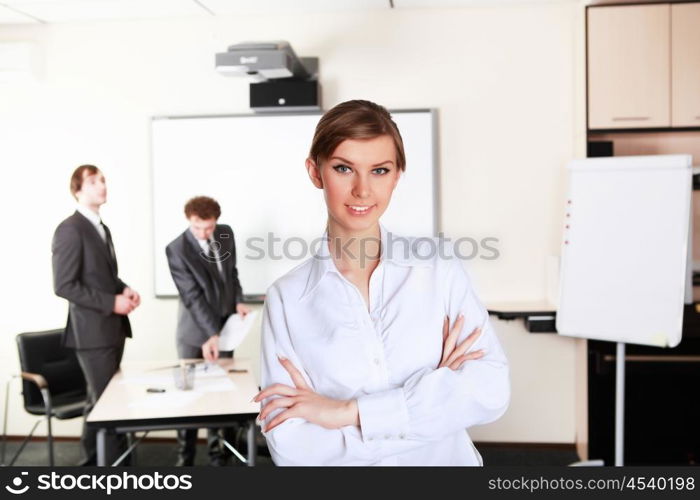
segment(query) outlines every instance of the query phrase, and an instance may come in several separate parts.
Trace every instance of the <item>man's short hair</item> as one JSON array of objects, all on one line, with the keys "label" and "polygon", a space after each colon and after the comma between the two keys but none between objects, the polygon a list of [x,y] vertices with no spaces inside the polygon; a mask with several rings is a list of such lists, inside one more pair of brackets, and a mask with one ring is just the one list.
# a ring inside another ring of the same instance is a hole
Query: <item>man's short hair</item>
[{"label": "man's short hair", "polygon": [[87,164],[79,166],[75,169],[71,177],[70,184],[70,190],[73,197],[77,199],[77,194],[82,188],[82,184],[85,177],[86,177],[85,172],[88,172],[87,176],[96,174],[100,171],[96,166]]},{"label": "man's short hair", "polygon": [[188,219],[193,216],[196,216],[203,220],[214,219],[218,220],[221,214],[221,208],[217,201],[212,198],[205,196],[198,196],[190,199],[186,204],[184,210],[185,214]]}]

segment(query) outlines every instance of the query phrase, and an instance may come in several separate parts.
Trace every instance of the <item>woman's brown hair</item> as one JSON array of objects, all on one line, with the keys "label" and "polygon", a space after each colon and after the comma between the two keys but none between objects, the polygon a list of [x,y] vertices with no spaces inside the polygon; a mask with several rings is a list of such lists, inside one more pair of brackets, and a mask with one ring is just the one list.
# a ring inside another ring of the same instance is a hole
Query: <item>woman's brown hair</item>
[{"label": "woman's brown hair", "polygon": [[396,163],[399,170],[404,171],[406,162],[403,142],[399,131],[389,112],[382,106],[366,100],[351,100],[338,104],[323,115],[316,127],[309,154],[309,158],[315,162],[317,166],[330,157],[335,150],[344,140],[351,139],[356,140],[371,139],[384,135],[391,137],[395,145],[396,153]]}]

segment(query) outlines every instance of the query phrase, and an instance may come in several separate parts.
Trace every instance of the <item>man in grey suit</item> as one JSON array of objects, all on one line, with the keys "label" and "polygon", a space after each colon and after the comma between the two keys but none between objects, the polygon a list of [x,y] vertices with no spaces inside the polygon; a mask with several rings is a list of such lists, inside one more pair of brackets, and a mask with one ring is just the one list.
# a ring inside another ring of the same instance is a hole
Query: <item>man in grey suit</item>
[{"label": "man in grey suit", "polygon": [[[61,222],[55,231],[52,244],[52,257],[54,290],[57,295],[69,301],[68,319],[63,338],[64,345],[74,349],[87,382],[88,398],[87,415],[119,368],[126,337],[131,337],[131,327],[127,315],[140,305],[140,296],[119,278],[116,258],[110,230],[103,224],[98,211],[106,201],[107,190],[104,176],[98,168],[92,165],[82,165],[75,170],[71,178],[70,189],[78,204],[75,213]],[[96,465],[96,432],[84,424],[81,440],[84,465]],[[125,448],[125,436],[108,435],[106,450],[109,463],[115,460]]]},{"label": "man in grey suit", "polygon": [[[170,271],[179,293],[178,321],[176,331],[176,344],[180,359],[202,358],[211,362],[221,357],[233,357],[233,351],[220,352],[218,344],[220,331],[230,315],[238,313],[244,316],[250,311],[242,302],[242,291],[238,276],[234,235],[230,226],[216,223],[221,213],[220,205],[212,198],[201,196],[190,199],[185,206],[185,214],[190,226],[168,245],[166,250]],[[194,465],[197,429],[178,430],[179,454],[177,465]],[[231,454],[221,448],[219,437],[220,429],[208,429],[209,458],[212,465],[224,465]],[[222,437],[233,443],[234,428],[224,428]]]}]

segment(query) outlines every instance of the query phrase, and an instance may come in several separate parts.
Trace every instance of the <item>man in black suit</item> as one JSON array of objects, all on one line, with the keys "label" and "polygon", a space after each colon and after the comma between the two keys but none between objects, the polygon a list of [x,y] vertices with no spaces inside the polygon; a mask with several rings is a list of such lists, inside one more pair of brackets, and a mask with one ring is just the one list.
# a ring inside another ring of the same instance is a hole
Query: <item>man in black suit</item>
[{"label": "man in black suit", "polygon": [[[107,190],[104,176],[98,168],[92,165],[82,165],[75,170],[71,178],[70,189],[78,204],[75,213],[60,223],[55,232],[52,244],[52,255],[54,290],[57,295],[69,301],[69,311],[63,341],[66,346],[74,349],[87,382],[88,404],[85,415],[89,413],[114,374],[118,371],[123,352],[126,337],[131,337],[131,327],[127,315],[140,305],[140,295],[125,284],[118,276],[117,262],[110,231],[101,221],[99,209],[106,201]],[[96,431],[84,425],[81,439],[84,465],[96,465]],[[106,447],[108,464],[114,461],[125,448],[124,436],[108,435]]]},{"label": "man in black suit", "polygon": [[[230,226],[217,223],[221,210],[219,204],[212,198],[200,196],[188,201],[185,207],[185,214],[190,226],[167,246],[166,250],[170,271],[179,293],[179,304],[176,340],[178,354],[181,359],[203,358],[208,361],[213,361],[220,357],[233,357],[233,351],[220,352],[218,344],[220,331],[230,315],[238,313],[244,316],[250,311],[242,302],[242,291],[238,276],[234,235]],[[178,431],[179,453],[177,465],[193,465],[195,452],[197,429]],[[208,429],[209,458],[212,465],[223,465],[230,455],[220,447],[219,429]],[[233,442],[234,435],[233,428],[225,428],[222,433],[225,440]]]}]

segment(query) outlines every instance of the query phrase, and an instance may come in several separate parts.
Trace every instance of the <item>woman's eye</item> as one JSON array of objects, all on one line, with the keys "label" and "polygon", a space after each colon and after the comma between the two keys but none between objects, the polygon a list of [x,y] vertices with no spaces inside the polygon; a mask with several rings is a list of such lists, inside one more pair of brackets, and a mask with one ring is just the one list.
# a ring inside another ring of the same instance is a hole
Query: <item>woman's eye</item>
[{"label": "woman's eye", "polygon": [[337,165],[333,167],[333,169],[340,173],[346,173],[351,171],[351,170],[348,166],[344,165],[340,164],[342,165]]},{"label": "woman's eye", "polygon": [[375,169],[374,168],[373,173],[381,175],[383,175],[389,172],[389,169],[384,167],[380,167],[380,168]]}]

